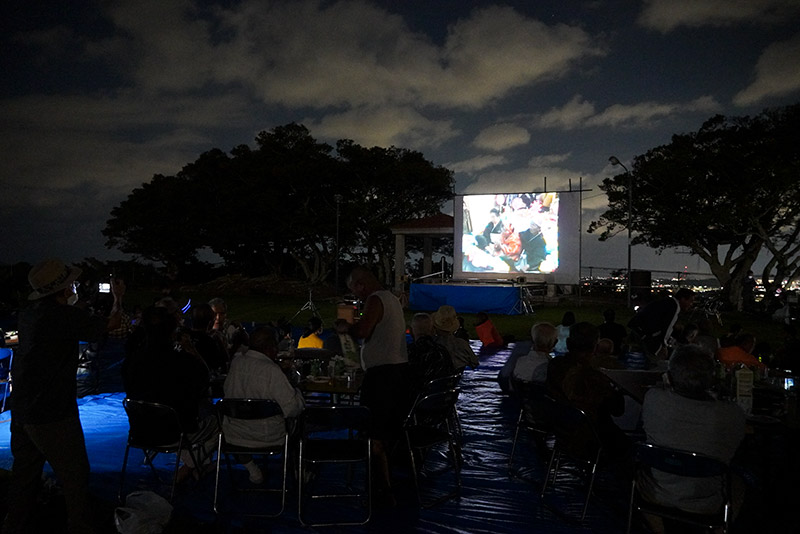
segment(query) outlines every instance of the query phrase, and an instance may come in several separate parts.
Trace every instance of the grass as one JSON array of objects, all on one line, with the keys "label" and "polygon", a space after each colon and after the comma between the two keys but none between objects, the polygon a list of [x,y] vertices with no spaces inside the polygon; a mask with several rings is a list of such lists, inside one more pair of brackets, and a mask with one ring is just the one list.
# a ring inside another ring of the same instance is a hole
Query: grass
[{"label": "grass", "polygon": [[[534,307],[535,313],[531,315],[492,315],[491,319],[501,334],[520,340],[529,340],[531,325],[542,320],[557,325],[566,311],[574,311],[577,321],[587,321],[597,325],[603,322],[602,312],[610,307],[616,311],[617,322],[626,325],[634,312],[627,310],[623,299],[572,298],[563,298],[557,303],[538,302]],[[238,294],[224,294],[185,290],[178,298],[182,306],[190,298],[195,302],[207,301],[214,297],[222,297],[228,305],[229,319],[244,322],[265,323],[283,318],[288,319],[296,326],[303,326],[312,315],[310,310],[302,309],[309,299],[306,295],[264,295],[246,296]],[[759,341],[768,341],[774,350],[783,344],[784,336],[781,325],[771,322],[768,317],[738,312],[723,312],[721,325],[712,317],[715,335],[722,336],[728,332],[731,325],[738,324],[746,331],[755,334]],[[337,316],[337,297],[314,298],[313,302],[326,326],[330,327]],[[137,304],[145,306],[159,297],[157,292],[137,291],[126,295],[126,308]],[[685,323],[699,321],[703,316],[702,312],[696,311],[681,315],[679,322]],[[477,337],[474,330],[475,314],[462,314],[471,337]],[[416,311],[426,311],[431,312],[436,310],[411,310],[405,309],[408,324]]]}]

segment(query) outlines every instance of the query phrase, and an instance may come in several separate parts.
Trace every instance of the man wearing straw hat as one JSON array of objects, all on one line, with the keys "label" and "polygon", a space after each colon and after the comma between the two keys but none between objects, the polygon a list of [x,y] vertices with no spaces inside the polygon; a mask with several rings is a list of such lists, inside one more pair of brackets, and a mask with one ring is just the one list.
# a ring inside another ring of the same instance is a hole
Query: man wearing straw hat
[{"label": "man wearing straw hat", "polygon": [[7,513],[3,527],[4,534],[31,532],[35,525],[34,515],[44,462],[48,462],[63,486],[70,533],[94,532],[88,501],[89,463],[78,412],[76,379],[79,341],[97,341],[109,330],[120,327],[121,301],[126,287],[120,279],[112,282],[113,306],[110,319],[93,316],[77,305],[76,281],[82,270],[52,258],[38,264],[29,272],[28,280],[34,291],[29,295],[30,305],[21,312],[19,322],[19,345],[14,362],[14,385],[11,401],[11,449],[14,459],[11,476]]}]

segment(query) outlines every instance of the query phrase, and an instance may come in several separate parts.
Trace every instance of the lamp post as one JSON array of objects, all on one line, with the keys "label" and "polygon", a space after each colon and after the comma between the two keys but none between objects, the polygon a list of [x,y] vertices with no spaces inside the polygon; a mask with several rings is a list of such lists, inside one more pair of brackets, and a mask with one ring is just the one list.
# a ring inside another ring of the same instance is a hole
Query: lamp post
[{"label": "lamp post", "polygon": [[631,271],[631,232],[632,210],[632,177],[627,167],[615,156],[609,157],[609,162],[615,166],[619,165],[624,169],[627,177],[628,200],[627,209],[627,217],[626,221],[627,231],[627,308],[631,309],[631,294],[632,290]]},{"label": "lamp post", "polygon": [[335,277],[334,286],[337,291],[339,287],[338,283],[339,281],[339,260],[340,256],[339,235],[340,209],[340,204],[343,198],[341,194],[335,194],[334,198],[336,205],[336,216],[335,245],[336,249],[335,260]]}]

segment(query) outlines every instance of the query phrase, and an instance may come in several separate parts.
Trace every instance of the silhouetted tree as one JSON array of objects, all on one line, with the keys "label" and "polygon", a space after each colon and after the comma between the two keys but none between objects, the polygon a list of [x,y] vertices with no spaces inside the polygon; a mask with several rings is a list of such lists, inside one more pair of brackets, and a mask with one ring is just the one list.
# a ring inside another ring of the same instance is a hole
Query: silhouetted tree
[{"label": "silhouetted tree", "polygon": [[337,142],[337,149],[315,140],[304,126],[293,123],[257,134],[255,148],[236,146],[229,155],[216,148],[205,153],[173,177],[155,176],[152,181],[133,191],[112,213],[104,232],[108,245],[179,269],[196,260],[198,251],[206,247],[220,255],[228,266],[243,272],[291,275],[295,270],[313,284],[329,277],[336,258],[336,198],[339,194],[339,240],[341,257],[379,265],[384,275],[390,273],[393,241],[389,226],[404,220],[436,213],[444,202],[452,197],[453,173],[424,159],[421,153],[399,148],[364,148],[347,139]]},{"label": "silhouetted tree", "polygon": [[[768,284],[767,298],[788,279],[798,278],[798,221],[800,213],[800,146],[796,141],[800,120],[800,105],[764,111],[759,116],[731,118],[716,116],[705,122],[697,132],[673,136],[669,144],[657,147],[635,158],[630,172],[634,202],[630,224],[634,234],[633,243],[643,243],[661,250],[678,247],[686,247],[706,262],[732,304],[738,304],[743,280],[765,246],[772,258],[762,275]],[[601,230],[600,240],[609,238],[627,225],[628,195],[628,178],[624,173],[605,179],[600,187],[609,197],[609,209],[590,225],[589,232]]]}]

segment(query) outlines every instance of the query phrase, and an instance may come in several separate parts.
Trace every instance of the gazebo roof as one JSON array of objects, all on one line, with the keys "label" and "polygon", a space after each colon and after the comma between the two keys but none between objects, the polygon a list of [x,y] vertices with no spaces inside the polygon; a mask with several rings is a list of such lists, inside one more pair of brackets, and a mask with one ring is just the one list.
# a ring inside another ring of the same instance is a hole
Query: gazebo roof
[{"label": "gazebo roof", "polygon": [[432,216],[416,219],[407,220],[390,227],[392,234],[412,235],[445,236],[452,236],[454,227],[454,217],[443,213],[439,213]]}]

